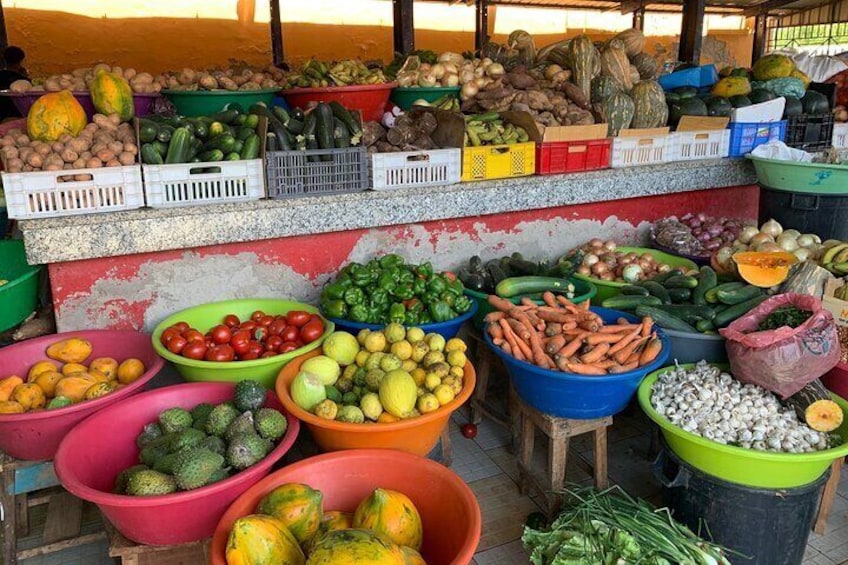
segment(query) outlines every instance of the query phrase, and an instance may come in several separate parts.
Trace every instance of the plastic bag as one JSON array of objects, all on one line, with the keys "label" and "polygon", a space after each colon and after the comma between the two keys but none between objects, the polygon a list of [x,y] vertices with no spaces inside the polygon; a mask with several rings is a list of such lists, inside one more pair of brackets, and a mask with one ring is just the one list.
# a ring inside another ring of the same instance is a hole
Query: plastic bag
[{"label": "plastic bag", "polygon": [[845,63],[833,57],[825,55],[815,55],[811,56],[805,52],[800,52],[791,56],[797,68],[809,77],[812,82],[824,82],[839,73],[847,69],[848,67]]},{"label": "plastic bag", "polygon": [[772,140],[764,144],[755,147],[750,154],[757,157],[784,161],[803,162],[812,162],[812,155],[802,150],[792,148],[788,146],[783,142],[778,140]]},{"label": "plastic bag", "polygon": [[[786,399],[836,366],[840,358],[840,344],[834,320],[830,312],[822,308],[821,302],[815,297],[791,293],[778,295],[766,300],[747,314],[719,331],[726,340],[726,346],[732,375],[741,382],[758,385]],[[758,331],[759,324],[775,309],[792,304],[802,310],[812,311],[812,315],[801,325],[796,328],[782,327],[775,330]]]}]

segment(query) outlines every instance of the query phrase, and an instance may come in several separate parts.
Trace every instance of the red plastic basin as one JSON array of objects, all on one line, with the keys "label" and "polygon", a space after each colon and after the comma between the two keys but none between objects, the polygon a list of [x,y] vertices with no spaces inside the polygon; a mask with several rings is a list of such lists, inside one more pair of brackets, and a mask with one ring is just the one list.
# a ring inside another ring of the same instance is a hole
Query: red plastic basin
[{"label": "red plastic basin", "polygon": [[112,357],[120,362],[128,358],[139,358],[148,370],[131,384],[102,397],[72,405],[65,408],[18,414],[0,415],[0,450],[16,458],[26,460],[49,460],[53,457],[63,437],[80,422],[92,414],[119,401],[138,393],[162,368],[165,362],[154,352],[148,335],[134,331],[114,330],[88,330],[49,335],[26,341],[0,349],[0,377],[5,378],[15,374],[25,379],[31,366],[39,361],[48,359],[45,352],[48,346],[55,342],[68,337],[81,337],[91,342],[93,351],[88,360],[100,357]]},{"label": "red plastic basin", "polygon": [[237,499],[222,517],[214,533],[211,549],[211,565],[226,565],[225,548],[230,530],[236,519],[253,513],[261,498],[276,487],[286,483],[303,483],[323,492],[323,509],[353,512],[359,503],[378,487],[395,490],[406,494],[413,502],[421,515],[424,535],[421,553],[428,565],[467,565],[472,559],[481,535],[482,521],[479,506],[473,493],[460,477],[439,463],[414,455],[399,451],[362,449],[324,454],[301,461],[273,473],[252,487]]},{"label": "red plastic basin", "polygon": [[820,379],[828,390],[843,398],[848,398],[848,363],[839,363]]},{"label": "red plastic basin", "polygon": [[309,102],[326,102],[337,101],[349,110],[359,110],[362,114],[362,121],[381,121],[387,103],[392,90],[397,86],[396,82],[384,84],[318,88],[298,88],[286,90],[281,93],[291,108],[305,108]]},{"label": "red plastic basin", "polygon": [[[199,489],[160,496],[138,497],[113,494],[114,479],[120,471],[139,462],[135,440],[145,424],[155,421],[160,412],[173,407],[191,408],[203,402],[218,403],[232,399],[234,383],[190,383],[161,388],[143,393],[100,412],[78,425],[62,441],[54,461],[55,471],[63,486],[77,497],[95,503],[110,522],[126,537],[141,544],[154,545],[168,545],[192,542],[211,536],[217,523],[228,506],[240,495],[268,474],[273,464],[284,456],[296,439],[300,423],[287,412],[288,430],[274,450],[260,462],[225,480]],[[278,400],[269,391],[266,405],[282,410]]]}]

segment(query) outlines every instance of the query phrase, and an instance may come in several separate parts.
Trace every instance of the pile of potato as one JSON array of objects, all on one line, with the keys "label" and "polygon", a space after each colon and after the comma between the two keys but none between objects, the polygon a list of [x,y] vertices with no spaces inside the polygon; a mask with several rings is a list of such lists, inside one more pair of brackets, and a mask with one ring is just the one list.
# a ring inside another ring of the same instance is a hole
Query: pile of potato
[{"label": "pile of potato", "polygon": [[92,67],[76,69],[70,73],[54,75],[41,79],[36,79],[32,82],[25,80],[18,80],[11,84],[10,90],[14,92],[56,92],[67,89],[76,92],[88,91],[96,72],[101,68],[127,79],[134,93],[155,93],[160,91],[162,87],[150,73],[138,72],[132,68],[125,68],[103,64],[99,64]]},{"label": "pile of potato", "polygon": [[265,68],[258,68],[242,64],[233,64],[228,69],[198,70],[185,68],[178,72],[169,72],[156,77],[156,83],[162,89],[188,91],[207,90],[247,91],[282,87],[284,81],[283,72],[279,69],[271,65]]},{"label": "pile of potato", "polygon": [[[0,139],[0,149],[6,171],[11,173],[37,171],[54,171],[76,169],[125,166],[135,164],[137,160],[138,148],[132,126],[128,123],[121,123],[118,114],[108,115],[96,114],[91,121],[76,138],[66,134],[53,143],[31,140],[25,133],[18,129],[12,129]],[[85,180],[89,177],[81,174],[82,178],[69,178],[64,180]]]}]

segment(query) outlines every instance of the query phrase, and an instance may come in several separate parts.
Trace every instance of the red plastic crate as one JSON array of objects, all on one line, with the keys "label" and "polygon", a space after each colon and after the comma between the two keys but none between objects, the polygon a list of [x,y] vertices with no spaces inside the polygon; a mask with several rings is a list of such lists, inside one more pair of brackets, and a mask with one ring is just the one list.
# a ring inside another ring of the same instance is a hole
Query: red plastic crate
[{"label": "red plastic crate", "polygon": [[537,174],[552,174],[589,171],[609,168],[611,161],[611,152],[612,140],[607,138],[596,140],[542,143],[538,145],[536,151]]}]

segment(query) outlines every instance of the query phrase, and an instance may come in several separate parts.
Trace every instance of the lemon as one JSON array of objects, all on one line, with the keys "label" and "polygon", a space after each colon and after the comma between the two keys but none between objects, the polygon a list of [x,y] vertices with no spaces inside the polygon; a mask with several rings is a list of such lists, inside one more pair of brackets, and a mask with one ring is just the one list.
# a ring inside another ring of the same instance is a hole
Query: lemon
[{"label": "lemon", "polygon": [[467,362],[467,358],[464,352],[459,350],[455,350],[449,352],[447,356],[447,361],[449,365],[456,367],[464,367]]},{"label": "lemon", "polygon": [[438,409],[441,405],[439,401],[436,396],[432,393],[426,393],[418,398],[417,407],[419,411],[423,414],[429,413],[434,411]]},{"label": "lemon", "polygon": [[437,397],[438,401],[442,406],[447,404],[454,400],[455,394],[451,387],[448,385],[442,384],[433,389],[433,394]]},{"label": "lemon", "polygon": [[380,368],[384,371],[388,372],[396,369],[400,369],[402,364],[401,360],[396,356],[390,353],[388,353],[383,355],[380,361]]},{"label": "lemon", "polygon": [[418,368],[418,367],[417,363],[416,363],[410,359],[409,359],[402,361],[401,368],[406,371],[411,373],[414,370]]},{"label": "lemon", "polygon": [[359,331],[356,338],[360,345],[364,346],[365,344],[366,339],[368,335],[372,333],[370,329],[365,328]]},{"label": "lemon", "polygon": [[396,342],[391,345],[390,352],[401,360],[403,361],[412,358],[413,347],[411,343],[405,340],[401,340]]},{"label": "lemon", "polygon": [[409,372],[414,380],[417,386],[423,386],[425,383],[426,375],[427,373],[425,369],[418,367]]},{"label": "lemon", "polygon": [[370,353],[366,350],[362,350],[357,353],[355,360],[355,364],[360,367],[364,366],[366,362],[370,355]]},{"label": "lemon", "polygon": [[380,368],[380,363],[382,359],[385,354],[381,352],[375,352],[370,354],[363,366],[366,370],[368,370],[376,368]]},{"label": "lemon", "polygon": [[428,390],[432,391],[436,388],[441,385],[442,381],[436,374],[431,373],[426,375],[424,382],[424,385]]},{"label": "lemon", "polygon": [[418,363],[422,362],[424,358],[430,351],[429,346],[423,341],[413,342],[413,349],[411,355],[412,360]]},{"label": "lemon", "polygon": [[437,363],[445,362],[445,359],[443,353],[439,351],[431,351],[425,355],[421,362],[424,366],[428,367]]},{"label": "lemon", "polygon": [[371,332],[365,337],[364,344],[365,349],[372,353],[383,352],[387,344],[386,336],[380,332]]},{"label": "lemon", "polygon": [[417,327],[407,328],[406,335],[406,340],[413,344],[423,341],[425,337],[424,331]]},{"label": "lemon", "polygon": [[406,331],[402,325],[398,323],[390,323],[384,328],[383,332],[388,342],[392,344],[404,340],[406,335]]},{"label": "lemon", "polygon": [[425,336],[425,340],[429,347],[431,351],[438,351],[440,352],[444,350],[446,343],[445,338],[439,334],[435,333],[430,333]]},{"label": "lemon", "polygon": [[464,377],[464,368],[462,367],[452,366],[450,369],[449,374],[458,378],[461,379]]},{"label": "lemon", "polygon": [[459,351],[463,352],[467,351],[467,346],[464,341],[458,338],[451,338],[446,344],[444,349],[446,352]]}]

